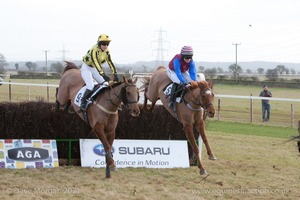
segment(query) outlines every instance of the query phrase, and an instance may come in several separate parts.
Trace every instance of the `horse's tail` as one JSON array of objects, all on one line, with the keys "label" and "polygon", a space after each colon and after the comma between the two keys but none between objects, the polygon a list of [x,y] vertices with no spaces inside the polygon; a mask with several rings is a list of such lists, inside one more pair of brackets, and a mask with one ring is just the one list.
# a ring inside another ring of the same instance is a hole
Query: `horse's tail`
[{"label": "horse's tail", "polygon": [[141,91],[145,91],[148,87],[150,82],[150,78],[151,77],[147,76],[145,77],[141,80],[142,84],[142,86],[138,89]]},{"label": "horse's tail", "polygon": [[166,69],[166,67],[162,65],[161,65],[157,67],[156,70]]},{"label": "horse's tail", "polygon": [[75,63],[67,61],[63,61],[66,63],[66,67],[64,68],[63,75],[67,70],[74,69],[79,69],[78,65],[77,67]]}]

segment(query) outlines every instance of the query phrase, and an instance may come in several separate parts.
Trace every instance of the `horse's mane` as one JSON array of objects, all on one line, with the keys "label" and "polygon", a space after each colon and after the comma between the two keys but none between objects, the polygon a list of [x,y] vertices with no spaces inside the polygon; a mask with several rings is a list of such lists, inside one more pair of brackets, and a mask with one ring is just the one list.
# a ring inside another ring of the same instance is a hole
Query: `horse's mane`
[{"label": "horse's mane", "polygon": [[[113,88],[117,86],[122,84],[123,83],[125,82],[121,81],[120,82],[116,82],[111,85],[112,89]],[[131,79],[127,79],[128,83],[134,84],[133,80]]]},{"label": "horse's mane", "polygon": [[213,90],[213,85],[211,80],[207,81],[205,80],[200,81],[198,83],[198,87],[199,85],[200,90],[204,90],[211,89],[211,90],[213,93],[212,88]]},{"label": "horse's mane", "polygon": [[79,71],[79,69],[78,65],[77,67],[75,63],[67,61],[63,61],[66,63],[66,67],[64,68],[63,75],[67,70],[74,69],[78,69]]}]

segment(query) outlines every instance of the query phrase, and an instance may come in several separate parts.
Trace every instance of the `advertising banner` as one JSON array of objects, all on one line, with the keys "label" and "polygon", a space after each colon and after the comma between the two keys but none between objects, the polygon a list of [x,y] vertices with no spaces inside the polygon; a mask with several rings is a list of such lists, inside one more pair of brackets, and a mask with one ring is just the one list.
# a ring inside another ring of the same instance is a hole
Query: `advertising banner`
[{"label": "advertising banner", "polygon": [[58,160],[58,156],[56,142],[55,140],[32,140],[30,139],[26,140],[8,139],[0,140],[0,168],[50,168],[59,166]]},{"label": "advertising banner", "polygon": [[[112,150],[115,163],[118,168],[132,167],[161,168],[179,168],[177,167],[185,168],[189,167],[189,162],[187,145],[187,141],[155,140],[118,140],[118,139],[114,141]],[[81,167],[90,167],[101,168],[106,166],[105,159],[105,152],[104,147],[98,139],[80,139],[80,140]]]}]

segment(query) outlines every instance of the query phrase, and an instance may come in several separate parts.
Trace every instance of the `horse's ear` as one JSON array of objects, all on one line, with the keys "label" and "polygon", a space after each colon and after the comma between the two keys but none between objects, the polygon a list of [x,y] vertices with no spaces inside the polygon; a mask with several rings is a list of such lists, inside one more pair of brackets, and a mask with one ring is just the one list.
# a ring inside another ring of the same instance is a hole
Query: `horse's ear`
[{"label": "horse's ear", "polygon": [[128,84],[128,81],[124,75],[123,77],[123,82],[127,84]]}]

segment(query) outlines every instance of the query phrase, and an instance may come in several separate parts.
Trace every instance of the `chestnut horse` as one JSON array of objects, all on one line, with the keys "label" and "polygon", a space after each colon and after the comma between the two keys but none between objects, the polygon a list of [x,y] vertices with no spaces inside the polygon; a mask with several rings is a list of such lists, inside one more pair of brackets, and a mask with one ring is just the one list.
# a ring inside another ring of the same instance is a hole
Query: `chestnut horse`
[{"label": "chestnut horse", "polygon": [[[118,121],[118,109],[122,102],[129,107],[129,111],[132,116],[136,117],[139,115],[140,111],[138,104],[139,95],[139,91],[136,85],[137,78],[135,81],[123,77],[123,81],[110,86],[106,88],[97,95],[94,102],[89,107],[87,111],[87,118],[93,132],[100,140],[104,146],[106,153],[106,178],[111,177],[110,170],[116,170],[111,150],[115,138],[115,131]],[[57,109],[61,106],[67,106],[71,103],[76,113],[83,119],[84,119],[83,113],[79,112],[79,107],[74,102],[75,97],[78,92],[85,84],[81,76],[81,73],[79,69],[74,63],[66,62],[68,64],[65,68],[58,87],[56,97]]]},{"label": "chestnut horse", "polygon": [[[150,112],[152,112],[156,102],[160,99],[162,103],[171,115],[175,117],[178,121],[182,123],[183,129],[196,157],[200,174],[203,175],[207,174],[201,162],[199,154],[199,149],[196,142],[194,134],[194,126],[200,134],[203,141],[206,147],[208,156],[210,160],[216,160],[216,158],[212,152],[209,145],[208,140],[206,136],[205,129],[204,113],[204,109],[206,110],[208,117],[214,117],[215,112],[213,102],[214,98],[214,94],[211,90],[212,84],[211,82],[203,81],[198,81],[198,84],[195,89],[190,86],[186,87],[180,103],[175,103],[176,111],[168,107],[168,102],[169,98],[166,95],[163,90],[165,88],[172,82],[167,75],[167,69],[163,66],[159,66],[156,70],[151,77],[146,77],[143,82],[144,94],[145,98],[144,101],[143,110]],[[149,109],[147,102],[148,98],[152,103]]]}]

